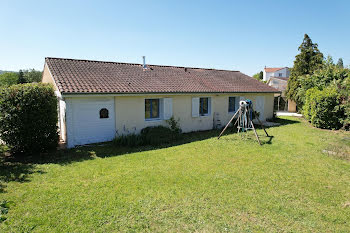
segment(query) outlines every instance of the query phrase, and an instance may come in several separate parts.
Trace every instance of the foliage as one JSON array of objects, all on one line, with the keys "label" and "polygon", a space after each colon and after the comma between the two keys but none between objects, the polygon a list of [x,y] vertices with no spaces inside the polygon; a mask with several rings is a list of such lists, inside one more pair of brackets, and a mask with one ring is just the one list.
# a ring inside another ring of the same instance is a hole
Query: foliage
[{"label": "foliage", "polygon": [[166,120],[166,122],[169,126],[172,132],[176,134],[180,134],[182,132],[181,128],[179,124],[179,120],[180,119],[176,120],[173,115],[169,120]]},{"label": "foliage", "polygon": [[307,74],[312,75],[314,71],[322,67],[323,61],[323,54],[319,51],[317,43],[313,43],[309,36],[305,33],[302,44],[300,45],[298,49],[300,52],[296,57],[293,68],[291,70],[290,78],[289,78],[286,92],[287,98],[295,101],[299,107],[302,107],[303,103],[298,97],[297,94],[300,88],[299,77]]},{"label": "foliage", "polygon": [[25,80],[24,74],[22,70],[19,70],[18,77],[18,84],[22,84],[27,83],[26,78]]},{"label": "foliage", "polygon": [[350,128],[350,70],[348,70],[348,74],[347,78],[345,78],[341,84],[342,85],[338,85],[341,98],[341,107],[345,108],[344,109],[344,119],[342,120],[343,128],[349,130]]},{"label": "foliage", "polygon": [[332,87],[324,88],[326,89],[321,90],[315,87],[310,89],[306,92],[306,99],[305,104],[303,107],[303,113],[306,119],[307,119],[315,126],[320,128],[331,129],[338,129],[342,127],[341,119],[345,118],[344,117],[344,109],[340,105],[340,96],[336,89]]},{"label": "foliage", "polygon": [[12,72],[8,72],[0,74],[0,87],[5,87],[17,84],[18,82],[18,73]]},{"label": "foliage", "polygon": [[41,82],[42,76],[42,72],[34,69],[30,69],[28,70],[21,70],[18,72],[7,72],[0,74],[0,88],[1,86],[5,87],[17,84],[30,83],[37,82]]},{"label": "foliage", "polygon": [[338,68],[344,68],[343,59],[341,58],[339,58],[337,64]]},{"label": "foliage", "polygon": [[38,71],[34,69],[28,69],[30,70],[25,70],[23,73],[24,78],[26,83],[30,83],[37,82],[37,83],[41,82],[42,76],[42,72],[40,71]]},{"label": "foliage", "polygon": [[141,135],[137,135],[133,133],[134,134],[123,135],[116,137],[113,141],[114,144],[120,146],[126,146],[131,147],[140,146],[144,144],[142,139]]},{"label": "foliage", "polygon": [[259,81],[262,81],[263,79],[263,71],[261,71],[253,75],[253,79],[254,78]]},{"label": "foliage", "polygon": [[145,145],[153,145],[153,146],[170,143],[181,138],[181,129],[179,125],[179,121],[176,121],[173,116],[168,120],[166,121],[170,127],[160,126],[155,126],[147,127],[141,130],[140,134],[136,135],[136,134],[123,135],[116,137],[113,141],[115,145],[129,146],[130,147]]},{"label": "foliage", "polygon": [[57,125],[58,118],[57,111],[57,99],[54,93],[54,89],[51,85],[43,84],[23,84],[9,87],[0,91],[0,132],[1,138],[10,148],[14,152],[18,152],[35,153],[45,151],[56,147],[58,142]]},{"label": "foliage", "polygon": [[170,128],[162,126],[153,126],[151,127],[147,127],[141,130],[141,136],[143,141],[145,145],[154,145],[152,146],[170,143],[177,138],[175,138],[175,134]]}]

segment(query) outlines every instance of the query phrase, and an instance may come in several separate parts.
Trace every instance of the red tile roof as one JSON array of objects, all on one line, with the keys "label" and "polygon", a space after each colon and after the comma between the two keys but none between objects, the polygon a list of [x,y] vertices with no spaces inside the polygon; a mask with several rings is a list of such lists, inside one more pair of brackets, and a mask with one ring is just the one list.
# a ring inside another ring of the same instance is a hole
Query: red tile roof
[{"label": "red tile roof", "polygon": [[267,72],[275,72],[284,68],[285,68],[287,67],[284,67],[280,68],[265,68],[263,69]]},{"label": "red tile roof", "polygon": [[46,63],[60,92],[73,94],[84,93],[221,93],[244,92],[257,92],[274,93],[279,91],[238,71],[234,71],[210,69],[156,65],[147,65],[147,70],[140,64],[96,61],[56,58],[46,58]]}]

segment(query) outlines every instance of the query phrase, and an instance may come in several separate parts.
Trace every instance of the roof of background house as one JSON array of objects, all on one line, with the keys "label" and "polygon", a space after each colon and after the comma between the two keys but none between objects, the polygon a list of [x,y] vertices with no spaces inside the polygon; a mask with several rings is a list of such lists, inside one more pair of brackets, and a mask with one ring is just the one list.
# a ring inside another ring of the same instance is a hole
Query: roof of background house
[{"label": "roof of background house", "polygon": [[287,83],[288,79],[289,78],[283,77],[271,77],[269,81],[268,82],[268,83],[270,86],[275,88],[281,91],[282,92],[286,90],[288,82]]},{"label": "roof of background house", "polygon": [[275,72],[282,69],[287,68],[289,67],[282,67],[280,68],[265,68],[263,69],[267,72]]},{"label": "roof of background house", "polygon": [[147,65],[147,69],[143,69],[143,65],[139,64],[112,62],[55,58],[45,58],[46,63],[60,92],[68,94],[91,93],[221,93],[244,92],[258,92],[275,93],[280,91],[238,71],[234,71],[210,69],[185,67],[154,65]]}]

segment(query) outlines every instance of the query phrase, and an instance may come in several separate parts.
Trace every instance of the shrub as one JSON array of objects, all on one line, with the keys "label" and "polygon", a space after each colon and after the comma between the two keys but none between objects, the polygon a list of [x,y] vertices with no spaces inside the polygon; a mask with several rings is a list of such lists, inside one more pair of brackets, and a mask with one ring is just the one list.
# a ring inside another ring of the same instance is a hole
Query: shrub
[{"label": "shrub", "polygon": [[52,86],[47,84],[21,84],[9,87],[0,90],[0,137],[10,148],[12,152],[19,153],[27,153],[31,154],[46,151],[55,148],[58,142],[57,123],[58,119],[57,106],[57,100]]},{"label": "shrub", "polygon": [[131,134],[127,135],[124,135],[117,137],[113,140],[113,143],[116,145],[126,146],[131,147],[136,146],[140,146],[144,144],[142,139],[141,135]]},{"label": "shrub", "polygon": [[338,129],[342,127],[342,123],[341,123],[344,118],[344,108],[340,106],[340,98],[339,94],[335,88],[330,87],[323,90],[316,89],[318,88],[313,88],[309,89],[306,93],[305,104],[303,107],[303,113],[306,119],[310,121],[313,125],[320,128],[331,129]]},{"label": "shrub", "polygon": [[113,142],[117,145],[128,146],[133,147],[131,146],[151,145],[155,146],[158,145],[170,143],[181,138],[181,129],[178,122],[172,117],[166,121],[169,125],[169,127],[161,126],[157,126],[147,127],[141,130],[140,135],[131,134],[127,135],[123,135],[115,138]]},{"label": "shrub", "polygon": [[182,131],[179,125],[179,120],[175,120],[174,116],[173,116],[168,120],[166,120],[166,121],[170,128],[173,132],[173,133],[178,134],[180,134]]},{"label": "shrub", "polygon": [[173,132],[170,128],[162,126],[154,126],[152,127],[147,127],[141,130],[141,136],[144,143],[144,144],[149,145],[159,145],[169,143],[176,139],[174,136],[175,136]]}]

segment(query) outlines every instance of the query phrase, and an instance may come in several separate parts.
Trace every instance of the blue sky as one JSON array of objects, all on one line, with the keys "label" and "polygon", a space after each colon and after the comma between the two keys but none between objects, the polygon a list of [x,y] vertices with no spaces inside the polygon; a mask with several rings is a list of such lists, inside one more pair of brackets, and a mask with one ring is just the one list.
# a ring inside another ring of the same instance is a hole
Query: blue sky
[{"label": "blue sky", "polygon": [[319,44],[319,49],[326,55],[332,55],[335,61],[341,56],[346,65],[350,65],[350,1],[321,1],[303,0],[289,1],[285,0],[265,1],[148,1],[64,1],[34,1],[0,0],[0,70],[15,70],[27,68],[43,69],[44,60],[46,56],[139,63],[143,62],[141,56],[146,55],[147,63],[156,64],[238,70],[250,75],[262,70],[265,65],[271,67],[292,66],[295,55],[305,33],[309,34],[312,40]]}]

